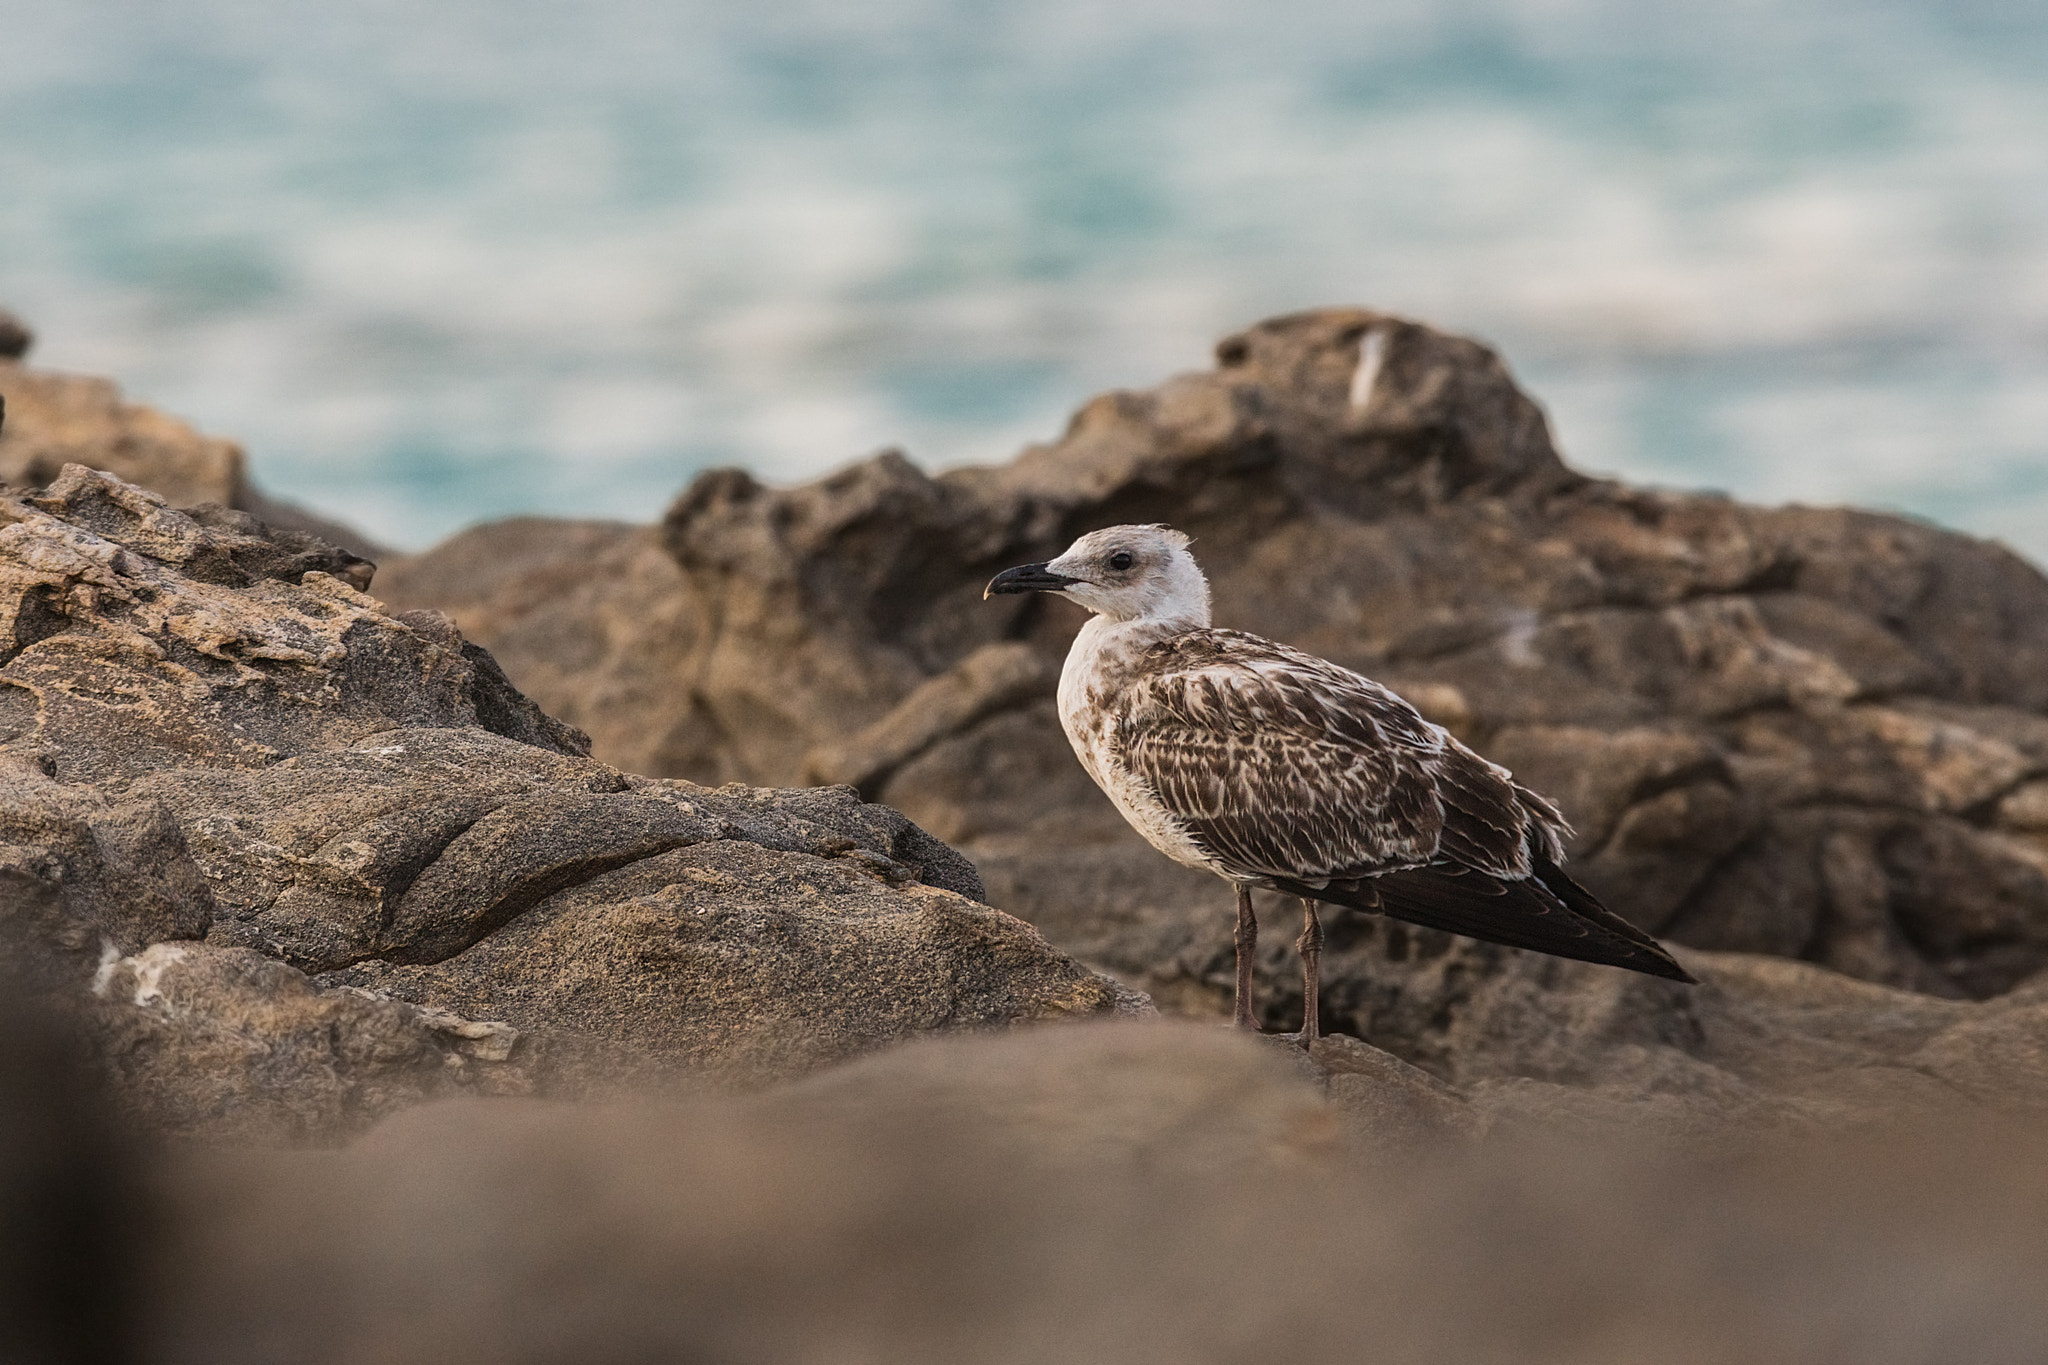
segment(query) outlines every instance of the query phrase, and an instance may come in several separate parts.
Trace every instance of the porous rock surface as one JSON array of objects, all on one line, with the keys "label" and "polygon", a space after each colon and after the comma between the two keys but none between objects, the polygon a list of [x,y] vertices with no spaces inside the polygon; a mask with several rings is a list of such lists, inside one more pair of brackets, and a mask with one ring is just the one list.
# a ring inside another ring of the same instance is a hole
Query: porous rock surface
[{"label": "porous rock surface", "polygon": [[[1055,553],[1077,532],[1121,521],[1167,521],[1191,533],[1215,587],[1217,621],[1296,644],[1378,677],[1561,804],[1575,827],[1573,871],[1641,927],[1684,945],[1799,957],[1866,980],[1955,997],[1991,997],[2048,967],[2048,579],[2003,547],[1898,517],[1843,509],[1749,506],[1719,496],[1638,489],[1579,475],[1558,458],[1541,412],[1484,346],[1383,314],[1333,309],[1275,319],[1220,343],[1217,369],[1089,402],[1061,439],[1005,466],[927,474],[892,452],[794,489],[771,489],[734,470],[701,476],[663,523],[674,571],[653,562],[638,528],[483,527],[401,569],[400,600],[447,605],[491,643],[552,711],[583,719],[624,685],[606,658],[657,658],[677,681],[636,716],[631,754],[650,771],[715,780],[844,780],[906,812],[975,858],[995,896],[1072,949],[1171,994],[1221,988],[1228,894],[1141,845],[1073,762],[1051,707],[1051,680],[1081,612],[1045,598],[979,598],[993,572]],[[639,567],[561,607],[541,593],[548,538]],[[1449,949],[1440,937],[1366,920],[1355,926],[1384,977]],[[596,672],[567,677],[543,663],[566,640]]]},{"label": "porous rock surface", "polygon": [[57,1000],[90,999],[89,1030],[130,1107],[163,1130],[215,1137],[330,1137],[419,1098],[454,1091],[570,1093],[650,1075],[743,1085],[795,1074],[908,1034],[1144,1007],[1141,997],[1075,965],[1021,922],[986,906],[973,866],[894,811],[865,804],[847,787],[780,792],[634,777],[591,759],[584,736],[547,716],[510,685],[490,657],[435,612],[393,614],[346,579],[354,557],[217,508],[179,513],[154,493],[72,464],[40,494],[0,501],[0,915],[10,962]]}]

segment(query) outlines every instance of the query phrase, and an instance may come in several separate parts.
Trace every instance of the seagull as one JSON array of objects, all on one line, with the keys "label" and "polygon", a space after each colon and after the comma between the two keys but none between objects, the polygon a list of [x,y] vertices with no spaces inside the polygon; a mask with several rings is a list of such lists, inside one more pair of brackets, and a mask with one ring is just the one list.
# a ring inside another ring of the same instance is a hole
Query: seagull
[{"label": "seagull", "polygon": [[1299,898],[1305,1007],[1299,1042],[1311,1047],[1319,1034],[1320,903],[1333,903],[1497,943],[1693,983],[1694,979],[1653,939],[1611,911],[1561,870],[1569,827],[1555,806],[1470,749],[1383,685],[1316,656],[1251,634],[1211,626],[1210,588],[1182,533],[1162,525],[1121,525],[1085,533],[1059,558],[998,573],[983,595],[1054,592],[1092,611],[1067,655],[1056,693],[1061,723],[1083,767],[1131,825],[1160,853],[1232,883],[1237,897],[1234,1022],[1256,1031],[1251,980],[1257,933],[1250,892],[1259,887]]}]

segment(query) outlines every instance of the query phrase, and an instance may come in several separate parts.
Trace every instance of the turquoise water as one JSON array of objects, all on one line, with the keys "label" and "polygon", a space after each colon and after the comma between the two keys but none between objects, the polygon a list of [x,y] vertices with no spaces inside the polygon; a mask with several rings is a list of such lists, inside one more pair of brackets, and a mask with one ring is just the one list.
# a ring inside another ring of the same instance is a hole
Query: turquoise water
[{"label": "turquoise water", "polygon": [[768,7],[645,0],[254,3],[249,0],[0,0],[0,300],[39,327],[43,364],[118,375],[130,391],[247,443],[263,484],[413,547],[477,519],[524,511],[651,518],[697,467],[734,462],[795,480],[893,443],[932,466],[998,459],[1057,430],[1083,397],[1203,364],[1216,335],[1276,311],[1338,301],[1392,308],[1494,341],[1550,410],[1563,448],[1584,468],[1769,500],[1856,501],[1908,509],[2048,555],[2048,5],[1815,1],[1687,7],[1562,0],[1437,4],[971,3],[943,0]]}]

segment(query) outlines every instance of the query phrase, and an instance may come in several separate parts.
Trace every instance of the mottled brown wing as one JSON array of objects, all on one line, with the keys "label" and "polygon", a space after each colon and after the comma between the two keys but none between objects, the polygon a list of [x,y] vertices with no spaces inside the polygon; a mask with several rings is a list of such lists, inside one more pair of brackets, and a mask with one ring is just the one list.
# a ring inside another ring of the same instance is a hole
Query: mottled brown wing
[{"label": "mottled brown wing", "polygon": [[1446,860],[1510,875],[1527,875],[1530,816],[1506,773],[1467,751],[1385,687],[1311,655],[1236,632],[1203,630],[1160,644],[1123,694],[1115,732],[1121,757],[1223,868],[1234,875],[1306,881],[1349,879]]}]

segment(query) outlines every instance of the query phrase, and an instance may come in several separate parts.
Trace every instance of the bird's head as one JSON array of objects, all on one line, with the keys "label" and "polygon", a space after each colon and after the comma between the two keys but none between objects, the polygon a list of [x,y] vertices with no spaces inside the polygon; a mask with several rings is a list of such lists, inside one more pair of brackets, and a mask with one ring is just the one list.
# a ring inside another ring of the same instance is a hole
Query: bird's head
[{"label": "bird's head", "polygon": [[1088,532],[1054,560],[1008,569],[989,582],[983,596],[1034,591],[1056,592],[1113,621],[1152,621],[1206,628],[1210,621],[1210,596],[1207,582],[1188,549],[1189,537],[1164,525],[1123,525]]}]

